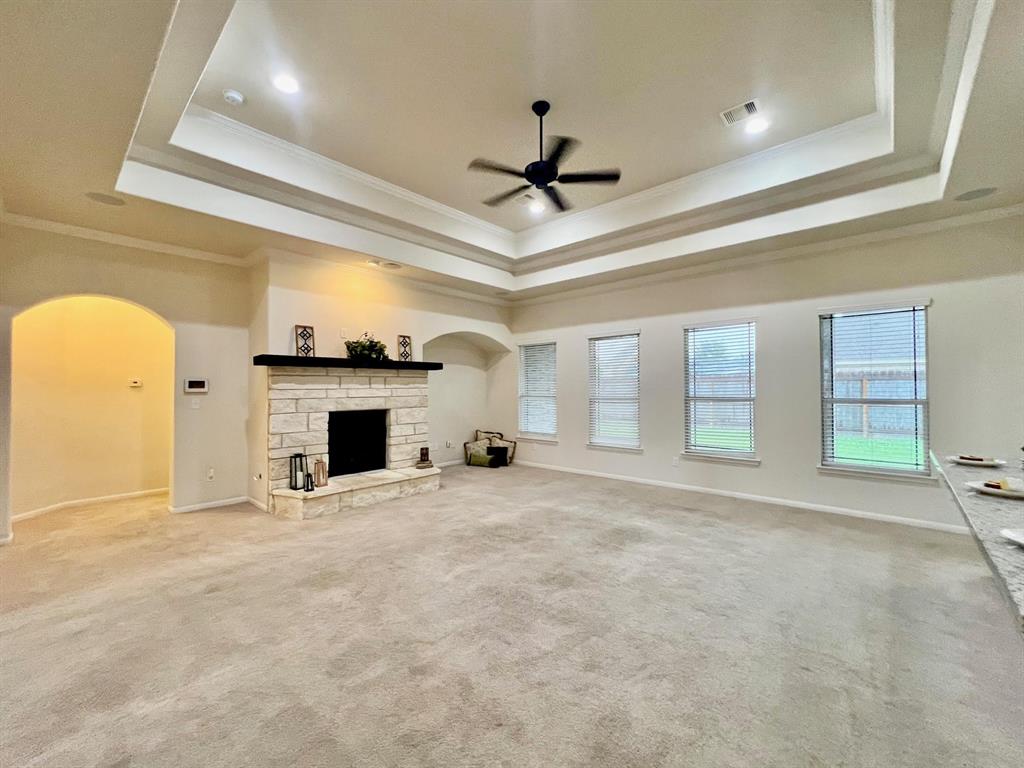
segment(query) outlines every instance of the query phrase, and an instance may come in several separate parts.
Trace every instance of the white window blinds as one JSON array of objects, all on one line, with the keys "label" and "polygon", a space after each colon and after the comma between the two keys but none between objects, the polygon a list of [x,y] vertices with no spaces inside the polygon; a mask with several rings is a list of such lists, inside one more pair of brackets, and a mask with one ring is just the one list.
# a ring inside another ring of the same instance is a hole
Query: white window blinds
[{"label": "white window blinds", "polygon": [[640,448],[639,403],[639,334],[631,334],[594,338],[589,339],[589,442],[594,445],[614,447]]},{"label": "white window blinds", "polygon": [[686,451],[749,457],[754,455],[755,347],[755,322],[688,328],[684,329],[684,447]]},{"label": "white window blinds", "polygon": [[520,434],[553,437],[557,435],[557,390],[556,345],[552,342],[547,343],[523,345],[519,347],[520,358],[519,375],[519,430]]},{"label": "white window blinds", "polygon": [[823,315],[820,319],[822,359],[822,465],[928,473],[928,420],[926,344],[926,311],[923,305],[898,309]]}]

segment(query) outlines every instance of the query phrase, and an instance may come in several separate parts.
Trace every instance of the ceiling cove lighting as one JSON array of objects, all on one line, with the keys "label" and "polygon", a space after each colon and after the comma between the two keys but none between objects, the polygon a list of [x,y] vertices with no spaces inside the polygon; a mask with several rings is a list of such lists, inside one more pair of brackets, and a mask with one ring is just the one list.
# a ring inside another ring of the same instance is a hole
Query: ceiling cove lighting
[{"label": "ceiling cove lighting", "polygon": [[745,121],[745,130],[747,134],[757,134],[766,130],[770,125],[770,121],[761,115],[752,117]]},{"label": "ceiling cove lighting", "polygon": [[272,81],[274,86],[280,91],[287,94],[292,94],[297,93],[300,89],[298,81],[292,76],[286,73],[282,73],[275,76]]}]

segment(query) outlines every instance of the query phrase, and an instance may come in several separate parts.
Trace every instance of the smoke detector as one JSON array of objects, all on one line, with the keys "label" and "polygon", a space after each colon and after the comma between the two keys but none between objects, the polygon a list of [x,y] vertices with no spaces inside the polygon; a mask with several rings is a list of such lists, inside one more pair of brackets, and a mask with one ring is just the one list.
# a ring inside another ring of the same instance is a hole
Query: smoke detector
[{"label": "smoke detector", "polygon": [[721,112],[720,116],[725,126],[732,126],[761,114],[760,100],[755,98]]},{"label": "smoke detector", "polygon": [[222,91],[222,94],[224,101],[233,106],[239,106],[245,103],[245,96],[238,90],[229,88]]}]

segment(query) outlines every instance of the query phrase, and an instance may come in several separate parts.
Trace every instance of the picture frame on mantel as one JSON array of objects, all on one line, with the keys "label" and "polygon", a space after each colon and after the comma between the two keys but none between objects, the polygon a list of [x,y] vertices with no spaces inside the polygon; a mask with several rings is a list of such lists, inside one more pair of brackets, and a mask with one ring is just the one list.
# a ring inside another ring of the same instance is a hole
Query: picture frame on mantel
[{"label": "picture frame on mantel", "polygon": [[411,336],[398,334],[397,339],[398,360],[405,362],[412,361],[413,357]]},{"label": "picture frame on mantel", "polygon": [[315,334],[313,326],[303,325],[294,325],[295,339],[295,355],[301,357],[315,357]]}]

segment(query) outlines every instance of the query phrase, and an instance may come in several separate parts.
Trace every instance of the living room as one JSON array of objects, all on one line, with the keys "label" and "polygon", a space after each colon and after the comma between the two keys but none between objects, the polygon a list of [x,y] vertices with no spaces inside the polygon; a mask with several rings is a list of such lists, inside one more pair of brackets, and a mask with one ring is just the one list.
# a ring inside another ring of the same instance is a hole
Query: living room
[{"label": "living room", "polygon": [[1024,3],[1014,0],[681,3],[245,2],[13,2],[0,9],[0,168],[0,612],[4,717],[0,761],[14,765],[1017,765],[1024,756],[1021,653],[1024,606],[1024,453],[1024,96]]}]

